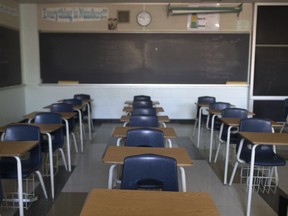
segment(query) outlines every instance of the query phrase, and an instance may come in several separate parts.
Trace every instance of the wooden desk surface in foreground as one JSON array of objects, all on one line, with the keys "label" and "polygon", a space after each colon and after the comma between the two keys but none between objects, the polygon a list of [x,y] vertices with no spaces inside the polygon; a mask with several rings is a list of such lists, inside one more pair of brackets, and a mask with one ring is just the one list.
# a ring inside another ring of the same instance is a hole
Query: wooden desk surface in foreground
[{"label": "wooden desk surface in foreground", "polygon": [[[119,126],[115,128],[112,134],[113,137],[118,137],[122,138],[126,137],[127,133],[128,130],[133,129],[140,128],[142,127],[125,127]],[[175,131],[174,128],[166,128],[158,127],[154,127],[154,129],[160,130],[164,132],[164,138],[168,139],[171,138],[176,138],[176,136],[177,136]]]},{"label": "wooden desk surface in foreground", "polygon": [[152,154],[157,154],[161,155],[175,158],[177,161],[177,166],[192,166],[193,162],[185,148],[160,148],[138,147],[116,146],[109,146],[104,155],[103,160],[104,163],[115,164],[123,164],[124,162],[125,157],[135,155],[151,153]]},{"label": "wooden desk surface in foreground", "polygon": [[82,209],[81,216],[149,216],[147,215],[156,216],[220,216],[216,207],[210,195],[204,192],[166,192],[152,191],[130,190],[125,190],[93,189],[89,194]]},{"label": "wooden desk surface in foreground", "polygon": [[38,141],[0,141],[0,157],[10,157],[19,156],[19,157],[25,154],[25,153],[29,151],[39,143]]}]

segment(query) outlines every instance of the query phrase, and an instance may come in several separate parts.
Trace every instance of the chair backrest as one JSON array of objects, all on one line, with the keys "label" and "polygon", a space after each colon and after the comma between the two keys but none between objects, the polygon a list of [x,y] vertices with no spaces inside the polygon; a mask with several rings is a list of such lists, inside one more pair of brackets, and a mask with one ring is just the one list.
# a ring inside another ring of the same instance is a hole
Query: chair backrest
[{"label": "chair backrest", "polygon": [[131,116],[129,120],[128,126],[135,127],[159,127],[159,123],[158,118],[157,116],[146,116],[141,115],[137,116]]},{"label": "chair backrest", "polygon": [[151,101],[151,97],[146,95],[135,95],[133,99],[135,101],[142,100],[147,101]]},{"label": "chair backrest", "polygon": [[164,147],[164,135],[163,131],[155,129],[149,128],[136,128],[138,129],[134,129],[128,130],[126,138],[125,146],[129,146],[146,147]]},{"label": "chair backrest", "polygon": [[121,183],[121,189],[129,189],[133,190],[142,189],[159,189],[165,191],[179,191],[178,184],[177,163],[174,158],[153,154],[141,154],[143,155],[138,155],[126,157],[124,161]]},{"label": "chair backrest", "polygon": [[91,99],[90,95],[86,94],[75,94],[73,98],[75,99],[86,100],[90,100]]},{"label": "chair backrest", "polygon": [[[54,113],[61,112],[74,112],[73,106],[72,104],[64,103],[55,103],[51,105],[50,110],[52,112],[56,112]],[[75,126],[75,118],[70,118],[69,121],[69,128],[71,132],[74,128]]]},{"label": "chair backrest", "polygon": [[73,112],[74,110],[73,111],[73,106],[72,104],[64,103],[55,103],[51,105],[50,110],[52,112]]},{"label": "chair backrest", "polygon": [[[40,113],[36,114],[35,119],[35,123],[38,124],[62,124],[62,118],[60,114],[51,112],[42,112],[44,113]],[[61,128],[52,133],[52,137],[53,151],[54,151],[57,149],[62,147],[64,143],[63,128]],[[46,138],[46,135],[42,135],[41,138],[42,151],[46,152],[49,150],[48,147],[48,142]]]},{"label": "chair backrest", "polygon": [[[13,125],[10,125],[5,128],[3,140],[6,141],[40,141],[40,131],[39,127],[33,125],[25,124],[17,124]],[[26,163],[36,164],[40,164],[41,162],[41,145],[37,145],[35,148],[31,149],[28,160],[24,160],[28,162]]]},{"label": "chair backrest", "polygon": [[[216,98],[212,96],[200,96],[202,97],[198,97],[197,103],[200,104],[208,104],[216,102]],[[197,106],[197,111],[196,116],[198,119],[199,114],[200,106]]]},{"label": "chair backrest", "polygon": [[133,108],[144,107],[153,107],[153,105],[152,101],[144,101],[141,100],[137,101],[133,101]]},{"label": "chair backrest", "polygon": [[146,107],[144,108],[134,108],[132,112],[132,116],[141,115],[145,115],[156,116],[157,114],[157,112],[155,108],[151,107],[147,108]]},{"label": "chair backrest", "polygon": [[[263,119],[259,118],[245,118],[240,121],[239,130],[239,132],[272,132],[272,124],[270,120]],[[263,153],[269,154],[273,154],[273,146],[271,145],[261,145],[256,148],[256,154]],[[251,149],[248,146],[249,142],[245,142],[243,146],[241,154],[242,156],[240,157],[245,157],[248,155],[249,158],[250,156]],[[235,149],[238,150],[238,148]]]},{"label": "chair backrest", "polygon": [[[210,103],[209,105],[209,109],[212,110],[217,110],[221,111],[227,108],[230,108],[231,106],[231,104],[226,102],[213,102],[215,103]],[[214,129],[219,128],[221,124],[218,119],[218,122],[217,120],[218,118],[216,117],[214,124]],[[212,118],[210,117],[208,117],[208,128],[211,128],[212,120]],[[211,116],[210,114],[209,116]]]},{"label": "chair backrest", "polygon": [[82,99],[79,99],[74,98],[70,99],[65,99],[64,98],[63,103],[66,103],[74,105],[81,105],[82,103]]},{"label": "chair backrest", "polygon": [[[238,118],[243,119],[248,117],[248,110],[240,108],[225,108],[227,109],[223,109],[221,113],[221,117],[226,118]],[[224,140],[228,139],[227,138],[228,125],[224,124],[221,135],[221,139]]]},{"label": "chair backrest", "polygon": [[239,119],[247,118],[248,116],[248,110],[240,108],[225,108],[227,109],[223,109],[221,115],[224,118],[241,118]]}]

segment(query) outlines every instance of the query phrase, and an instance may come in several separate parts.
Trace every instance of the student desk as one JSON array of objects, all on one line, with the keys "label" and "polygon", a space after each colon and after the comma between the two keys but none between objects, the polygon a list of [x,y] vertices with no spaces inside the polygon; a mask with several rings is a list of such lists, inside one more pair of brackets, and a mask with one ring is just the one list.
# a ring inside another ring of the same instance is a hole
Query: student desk
[{"label": "student desk", "polygon": [[287,145],[288,147],[288,134],[286,133],[267,133],[247,132],[240,132],[240,134],[244,139],[248,140],[253,144],[251,154],[250,170],[248,190],[248,196],[247,205],[246,216],[250,216],[252,199],[252,187],[254,170],[255,156],[255,150],[258,145]]},{"label": "student desk", "polygon": [[80,216],[148,216],[146,215],[156,216],[221,216],[220,215],[210,194],[203,192],[178,192],[156,191],[130,190],[120,190],[94,189],[89,193],[81,212]]},{"label": "student desk", "polygon": [[[67,155],[68,167],[68,171],[71,172],[71,154],[70,145],[69,128],[69,124],[68,120],[75,117],[74,116],[77,114],[74,112],[59,112],[59,115],[60,113],[63,121],[64,119],[66,131],[67,147]],[[29,122],[34,119],[37,113],[42,113],[40,112],[32,112],[32,113],[25,115],[24,118],[29,119]]]},{"label": "student desk", "polygon": [[40,143],[37,141],[0,141],[0,157],[13,157],[16,159],[17,163],[18,190],[19,208],[19,215],[22,216],[24,215],[23,202],[23,194],[22,175],[22,168],[21,161],[20,157],[24,155],[34,147]]},{"label": "student desk", "polygon": [[[161,123],[165,128],[166,126],[165,122],[166,123],[171,121],[170,120],[168,116],[166,115],[162,116],[157,116],[158,118],[159,123]],[[130,116],[128,115],[122,115],[120,119],[121,122],[125,122],[125,123],[129,122]]]},{"label": "student desk", "polygon": [[[238,128],[241,120],[240,118],[220,118],[219,120],[223,123],[227,125],[228,125],[227,138],[226,147],[225,160],[224,177],[224,184],[227,184],[228,165],[229,161],[229,157],[230,139],[231,135],[230,133],[232,128]],[[272,121],[272,126],[275,127],[280,127],[283,125],[274,121]]]},{"label": "student desk", "polygon": [[[82,116],[82,112],[81,112],[86,105],[84,104],[86,103],[83,103],[79,105],[73,105],[73,109],[77,112],[78,112],[79,118],[79,124],[80,138],[81,148],[81,152],[85,151],[84,150],[83,137],[83,125]],[[49,106],[42,107],[45,109],[50,109],[51,105],[47,105]]]},{"label": "student desk", "polygon": [[[92,133],[91,135],[92,128],[91,130],[92,126],[92,121],[91,112],[92,108],[91,110],[91,104],[93,100],[94,99],[86,99],[82,100],[83,104],[82,103],[82,108],[86,106],[88,115],[88,125],[89,137],[90,141],[92,138]],[[64,99],[60,100],[59,101],[59,102],[63,102]]]},{"label": "student desk", "polygon": [[[28,125],[33,125],[39,127],[41,134],[46,134],[48,138],[49,152],[49,159],[50,173],[51,191],[51,196],[53,200],[55,195],[54,181],[54,177],[53,160],[52,142],[52,138],[51,133],[63,127],[63,125],[61,124],[30,124]],[[4,132],[5,128],[10,125],[14,125],[13,124],[10,124],[0,127],[0,132]],[[20,123],[18,124],[23,124],[21,123]]]},{"label": "student desk", "polygon": [[[130,101],[125,101],[125,104],[132,106],[133,105],[133,101],[132,100]],[[158,101],[152,101],[152,104],[154,105],[158,105],[161,103]]]},{"label": "student desk", "polygon": [[[125,106],[123,109],[124,112],[131,113],[133,110],[133,106]],[[164,111],[163,107],[155,107],[157,113],[160,112],[164,112]]]},{"label": "student desk", "polygon": [[207,103],[195,103],[197,107],[197,110],[199,106],[198,120],[198,124],[197,139],[197,146],[199,149],[200,143],[201,132],[201,128],[202,114],[204,109],[208,109],[209,108],[209,104]]},{"label": "student desk", "polygon": [[152,154],[157,154],[161,155],[175,158],[177,161],[177,166],[180,168],[182,181],[182,188],[185,193],[186,191],[186,176],[185,171],[183,167],[186,166],[192,166],[193,163],[185,148],[163,148],[141,147],[136,147],[116,146],[109,146],[104,155],[103,160],[104,163],[111,164],[109,171],[108,185],[108,189],[112,189],[113,177],[114,170],[117,165],[125,163],[124,162],[125,157],[135,155],[151,153]]},{"label": "student desk", "polygon": [[[119,126],[115,128],[112,134],[113,137],[118,137],[117,144],[115,145],[120,146],[120,143],[121,139],[126,137],[127,135],[128,130],[133,129],[140,128],[142,127],[125,127]],[[176,133],[174,129],[175,128],[169,128],[155,127],[151,127],[154,129],[160,130],[164,132],[164,138],[167,139],[169,147],[172,147],[172,143],[171,138],[176,138]]]}]

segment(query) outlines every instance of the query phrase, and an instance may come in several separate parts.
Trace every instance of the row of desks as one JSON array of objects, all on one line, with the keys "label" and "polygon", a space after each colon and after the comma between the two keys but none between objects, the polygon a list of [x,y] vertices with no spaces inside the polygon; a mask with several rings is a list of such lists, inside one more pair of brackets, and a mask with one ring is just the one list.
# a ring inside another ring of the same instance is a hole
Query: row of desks
[{"label": "row of desks", "polygon": [[[252,199],[252,195],[253,187],[252,189],[254,172],[255,154],[255,150],[258,145],[288,145],[288,133],[266,133],[244,132],[240,132],[240,135],[245,139],[249,141],[253,144],[251,155],[250,170],[248,189],[248,196],[247,201],[246,216],[250,216],[251,211]],[[226,145],[225,161],[224,174],[224,184],[227,184],[228,162],[229,158],[230,136],[230,132],[231,128],[240,126],[240,119],[236,118],[220,118],[220,121],[229,126],[228,131],[228,135]],[[195,105],[200,106],[198,124],[197,146],[199,147],[200,143],[201,129],[201,115],[204,109],[206,109],[212,117],[212,120],[217,116],[221,115],[221,111],[217,110],[208,110],[209,104],[197,104]],[[209,162],[211,162],[212,151],[213,145],[213,131],[214,121],[212,121],[210,133],[209,158]],[[276,122],[272,121],[272,127],[280,127],[283,125]],[[250,115],[254,115],[251,112]]]},{"label": "row of desks", "polygon": [[[219,215],[216,207],[209,193],[186,192],[186,176],[184,167],[189,167],[193,165],[193,162],[185,148],[156,148],[113,146],[109,146],[106,151],[103,157],[103,162],[107,164],[111,164],[109,171],[108,190],[102,189],[95,189],[90,192],[81,213],[81,216],[100,215],[106,216],[117,215],[123,215],[127,216],[131,215],[176,215],[193,215],[206,216]],[[183,192],[166,192],[148,191],[120,190],[112,189],[113,174],[116,166],[124,163],[125,157],[133,155],[144,154],[149,153],[172,157],[176,159],[179,168],[181,173],[182,186]],[[132,128],[137,128],[135,127],[116,127],[112,134],[113,137],[122,138],[126,137],[127,131]],[[165,128],[160,127],[159,129],[163,131],[166,139],[176,138],[176,133],[174,129],[169,127]],[[159,117],[159,121],[168,122],[169,120],[168,116]],[[129,121],[129,116],[122,116],[120,121]],[[132,107],[122,109],[127,112],[132,112]],[[157,110],[159,111],[164,110],[162,108]],[[132,104],[128,102],[125,104]]]}]

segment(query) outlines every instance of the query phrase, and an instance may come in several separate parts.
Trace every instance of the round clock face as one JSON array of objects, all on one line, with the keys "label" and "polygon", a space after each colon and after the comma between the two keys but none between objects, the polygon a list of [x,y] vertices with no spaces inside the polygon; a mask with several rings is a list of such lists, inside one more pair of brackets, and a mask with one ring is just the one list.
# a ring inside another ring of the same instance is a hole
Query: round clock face
[{"label": "round clock face", "polygon": [[146,26],[150,24],[152,20],[152,18],[150,14],[151,13],[145,12],[147,11],[144,11],[140,12],[137,16],[137,20],[138,24],[142,26]]}]

